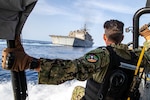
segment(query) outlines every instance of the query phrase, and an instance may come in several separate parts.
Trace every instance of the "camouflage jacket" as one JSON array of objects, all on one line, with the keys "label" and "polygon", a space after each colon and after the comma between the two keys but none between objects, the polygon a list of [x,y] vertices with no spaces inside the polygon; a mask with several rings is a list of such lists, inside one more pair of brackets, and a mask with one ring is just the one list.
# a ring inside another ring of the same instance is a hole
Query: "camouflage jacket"
[{"label": "camouflage jacket", "polygon": [[[47,59],[41,58],[40,61],[41,62],[40,64],[41,70],[38,75],[39,75],[39,84],[59,84],[69,80],[76,79],[80,81],[83,81],[88,79],[89,78],[93,77],[94,80],[100,83],[101,81],[102,83],[103,77],[104,77],[106,72],[109,65],[110,60],[109,55],[109,51],[104,47],[100,48],[97,48],[87,53],[83,56],[77,59],[73,60],[54,59]],[[127,45],[122,44],[118,44],[118,45],[113,44],[110,46],[114,47],[114,51],[120,56],[126,59],[131,59],[130,51],[129,50]],[[150,51],[146,51],[141,64],[146,65],[148,68],[150,65],[148,61],[150,60]],[[140,55],[141,49],[139,49],[132,51],[138,56]]]}]

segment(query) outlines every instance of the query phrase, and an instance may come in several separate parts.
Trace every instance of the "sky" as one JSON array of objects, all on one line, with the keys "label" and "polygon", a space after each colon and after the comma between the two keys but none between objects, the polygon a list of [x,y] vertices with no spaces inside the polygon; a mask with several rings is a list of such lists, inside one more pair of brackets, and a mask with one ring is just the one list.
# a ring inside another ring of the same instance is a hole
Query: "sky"
[{"label": "sky", "polygon": [[[48,35],[63,35],[67,36],[69,33],[71,31],[83,28],[85,24],[88,30],[88,31],[92,36],[94,40],[94,45],[98,46],[102,45],[106,45],[105,44],[103,40],[103,35],[104,31],[103,28],[103,24],[106,20],[115,19],[122,21],[125,25],[125,28],[132,26],[133,26],[133,17],[136,11],[146,6],[146,0],[38,0],[38,1],[33,10],[29,16],[26,22],[22,31],[22,35],[23,39],[51,41],[51,37]],[[132,33],[130,32],[128,33],[124,32],[125,38],[124,37],[123,43],[128,43],[132,41]],[[148,19],[148,15],[142,15],[140,19],[140,25],[149,23]],[[141,43],[143,43],[143,39]]]}]

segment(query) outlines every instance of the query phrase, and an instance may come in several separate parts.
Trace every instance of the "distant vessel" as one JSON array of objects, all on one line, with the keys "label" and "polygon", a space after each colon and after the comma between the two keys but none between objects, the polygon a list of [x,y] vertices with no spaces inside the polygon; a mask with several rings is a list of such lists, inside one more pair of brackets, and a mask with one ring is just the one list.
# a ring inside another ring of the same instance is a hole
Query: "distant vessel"
[{"label": "distant vessel", "polygon": [[52,39],[52,43],[55,44],[65,45],[69,46],[78,47],[92,47],[93,43],[94,45],[92,37],[87,31],[86,26],[86,24],[83,29],[72,31],[70,32],[68,36],[54,35],[50,35],[51,39]]}]

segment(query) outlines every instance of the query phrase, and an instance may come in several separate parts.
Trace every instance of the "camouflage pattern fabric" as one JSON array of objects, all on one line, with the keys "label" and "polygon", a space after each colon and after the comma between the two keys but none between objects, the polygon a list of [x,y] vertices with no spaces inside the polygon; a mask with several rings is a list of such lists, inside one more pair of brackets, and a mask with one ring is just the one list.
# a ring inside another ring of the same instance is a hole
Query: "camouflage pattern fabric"
[{"label": "camouflage pattern fabric", "polygon": [[82,98],[85,94],[85,88],[81,86],[76,86],[73,91],[72,94],[71,100],[81,100]]},{"label": "camouflage pattern fabric", "polygon": [[[82,57],[78,59],[72,60],[53,59],[47,59],[41,58],[40,60],[40,64],[41,70],[38,75],[39,75],[39,84],[60,84],[64,82],[69,80],[76,79],[80,81],[82,81],[86,80],[91,77],[92,77],[93,74],[101,70],[101,68],[107,66],[109,63],[109,54],[107,50],[96,48],[98,49],[93,50],[86,54]],[[104,61],[106,62],[101,62]]]},{"label": "camouflage pattern fabric", "polygon": [[147,41],[143,43],[143,44],[146,50],[150,48],[150,40]]},{"label": "camouflage pattern fabric", "polygon": [[[87,53],[83,56],[78,59],[72,60],[54,59],[47,59],[41,58],[40,61],[41,70],[38,75],[39,75],[39,83],[42,84],[60,84],[66,81],[74,79],[81,81],[87,80],[89,78],[93,77],[93,79],[97,82],[101,83],[106,72],[110,61],[109,58],[109,53],[107,49],[105,48],[97,48]],[[114,51],[120,56],[126,59],[131,59],[131,55],[129,51],[128,50],[128,46],[123,44],[119,44],[117,45],[113,44],[110,46],[114,47]],[[142,65],[144,65],[148,67],[150,67],[148,60],[150,60],[150,51],[147,51],[144,56],[142,63]],[[138,49],[133,51],[134,52],[135,52],[138,57],[142,49]]]},{"label": "camouflage pattern fabric", "polygon": [[59,84],[64,82],[68,80],[74,79],[74,76],[77,71],[77,69],[73,62],[69,60],[54,59],[56,60],[46,59],[40,59],[41,63],[40,62],[41,66],[40,64],[41,68],[41,71],[39,73],[39,84]]}]

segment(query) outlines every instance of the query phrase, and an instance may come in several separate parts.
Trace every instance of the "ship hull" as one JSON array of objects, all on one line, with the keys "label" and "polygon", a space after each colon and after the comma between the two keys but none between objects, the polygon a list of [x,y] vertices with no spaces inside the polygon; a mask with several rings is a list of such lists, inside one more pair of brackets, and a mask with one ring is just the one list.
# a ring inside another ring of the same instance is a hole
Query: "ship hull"
[{"label": "ship hull", "polygon": [[65,36],[51,35],[50,36],[52,40],[52,43],[55,44],[65,45],[69,46],[78,47],[92,47],[93,43],[93,41],[85,40],[84,40],[77,38]]}]

